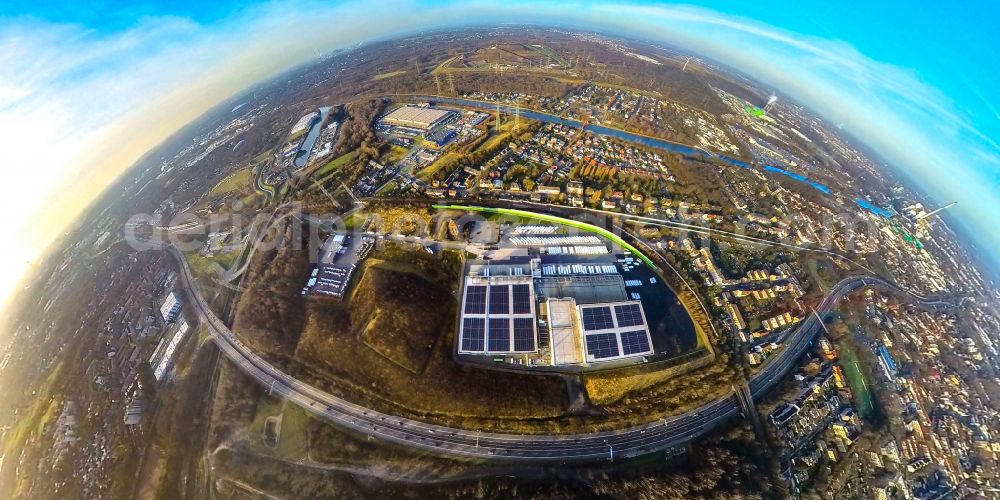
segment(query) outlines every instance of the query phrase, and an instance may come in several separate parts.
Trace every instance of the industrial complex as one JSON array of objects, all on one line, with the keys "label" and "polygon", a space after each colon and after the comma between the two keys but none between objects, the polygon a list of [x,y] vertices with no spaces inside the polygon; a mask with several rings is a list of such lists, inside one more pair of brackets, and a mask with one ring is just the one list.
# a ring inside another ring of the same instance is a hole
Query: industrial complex
[{"label": "industrial complex", "polygon": [[320,249],[319,263],[311,270],[310,276],[301,292],[301,295],[314,294],[342,299],[359,261],[363,259],[372,249],[374,240],[368,237],[354,238],[342,233],[336,233],[329,236]]},{"label": "industrial complex", "polygon": [[[476,261],[467,266],[460,313],[458,348],[459,354],[491,356],[500,361],[502,356],[513,357],[505,361],[533,366],[591,365],[627,359],[629,363],[642,361],[643,357],[654,354],[653,343],[639,292],[628,294],[623,273],[643,264],[627,254],[614,254],[596,236],[572,236],[555,233],[555,226],[517,226],[510,230],[503,251],[490,260]],[[633,287],[639,280],[629,280]]]},{"label": "industrial complex", "polygon": [[404,105],[391,110],[376,121],[375,128],[379,135],[391,143],[408,147],[414,144],[415,139],[423,139],[417,143],[431,151],[444,150],[449,144],[465,142],[480,137],[484,132],[479,126],[489,117],[485,112],[437,107],[425,103],[417,105]]},{"label": "industrial complex", "polygon": [[564,28],[479,25],[348,44],[235,94],[142,157],[37,261],[3,316],[9,331],[0,351],[6,405],[0,425],[0,498],[263,497],[618,497],[670,495],[703,498],[859,498],[932,500],[1000,497],[1000,291],[983,261],[988,249],[964,245],[954,217],[886,163],[790,96],[677,47]]},{"label": "industrial complex", "polygon": [[395,126],[408,127],[423,130],[427,130],[432,128],[450,118],[456,113],[452,111],[424,106],[402,106],[385,115],[381,120],[384,124]]}]

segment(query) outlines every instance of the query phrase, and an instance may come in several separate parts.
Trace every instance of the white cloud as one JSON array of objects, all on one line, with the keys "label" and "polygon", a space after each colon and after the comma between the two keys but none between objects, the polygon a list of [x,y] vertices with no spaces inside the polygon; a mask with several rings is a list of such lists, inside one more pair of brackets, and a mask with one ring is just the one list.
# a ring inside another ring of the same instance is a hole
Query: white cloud
[{"label": "white cloud", "polygon": [[920,185],[939,202],[962,200],[954,210],[987,247],[1000,248],[1000,233],[993,229],[990,214],[1000,213],[1000,198],[995,194],[997,173],[1000,168],[1000,148],[994,140],[978,131],[967,116],[947,97],[920,80],[913,71],[872,60],[844,42],[799,36],[743,19],[737,19],[698,9],[679,7],[632,6],[627,8],[607,7],[600,14],[605,22],[615,23],[622,31],[638,36],[664,40],[685,47],[740,70],[817,111],[865,142]]},{"label": "white cloud", "polygon": [[[260,80],[309,59],[315,53],[369,38],[421,28],[477,23],[550,22],[609,31],[672,43],[739,69],[829,117],[886,155],[898,167],[922,177],[934,196],[946,201],[960,194],[980,200],[956,206],[999,248],[1000,238],[976,212],[1000,210],[1000,204],[979,172],[996,170],[998,148],[991,139],[980,134],[946,96],[919,81],[911,71],[871,60],[844,42],[799,36],[750,21],[695,8],[618,4],[452,2],[443,6],[393,2],[328,4],[297,1],[268,2],[207,26],[176,17],[146,18],[118,33],[101,33],[82,26],[10,19],[0,26],[0,135],[5,152],[4,191],[0,197],[0,231],[18,233],[12,254],[24,261],[53,239],[93,195],[145,151],[219,101]],[[60,203],[62,219],[39,222],[25,216],[51,204]],[[0,298],[23,269],[9,270],[0,275]]]}]

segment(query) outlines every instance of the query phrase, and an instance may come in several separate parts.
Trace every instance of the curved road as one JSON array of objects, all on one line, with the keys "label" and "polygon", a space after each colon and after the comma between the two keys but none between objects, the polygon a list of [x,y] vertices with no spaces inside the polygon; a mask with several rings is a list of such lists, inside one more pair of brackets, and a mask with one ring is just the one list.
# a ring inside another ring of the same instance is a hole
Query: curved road
[{"label": "curved road", "polygon": [[[542,462],[587,461],[637,456],[682,445],[702,436],[741,411],[734,394],[712,401],[692,411],[647,424],[616,430],[583,434],[549,435],[526,435],[491,433],[444,427],[378,412],[339,398],[300,381],[283,372],[255,354],[211,311],[196,287],[186,260],[177,249],[169,246],[168,251],[177,261],[183,286],[187,289],[191,304],[196,310],[224,355],[273,394],[279,396],[336,425],[389,442],[436,453],[471,458]],[[749,385],[753,397],[758,398],[776,385],[791,369],[810,344],[815,333],[821,329],[816,316],[812,315],[797,326],[785,349],[769,359]],[[842,296],[865,286],[876,286],[893,290],[897,289],[881,279],[868,277],[851,277],[839,282],[816,309],[818,314],[825,315]],[[918,302],[933,306],[937,304],[913,295]]]}]

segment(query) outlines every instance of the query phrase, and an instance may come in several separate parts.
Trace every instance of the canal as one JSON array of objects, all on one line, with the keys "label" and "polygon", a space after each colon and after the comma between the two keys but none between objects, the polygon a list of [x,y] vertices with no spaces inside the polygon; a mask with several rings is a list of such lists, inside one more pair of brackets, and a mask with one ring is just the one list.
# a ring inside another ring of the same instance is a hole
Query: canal
[{"label": "canal", "polygon": [[[692,157],[710,160],[714,159],[728,165],[746,169],[755,169],[751,164],[729,156],[707,152],[703,149],[605,126],[592,124],[588,124],[585,130],[596,135],[612,137],[654,148]],[[411,96],[412,98],[444,104],[450,104],[480,109],[486,111],[494,111],[498,107],[496,103],[468,99],[431,96]],[[529,109],[517,108],[519,115],[528,119],[578,128],[584,125],[581,121]],[[762,171],[781,175],[805,184],[826,195],[833,194],[830,188],[805,176],[770,165],[764,165]],[[861,208],[881,217],[891,217],[891,212],[857,198],[855,202]],[[516,108],[500,103],[499,108],[504,113],[513,114]]]},{"label": "canal", "polygon": [[322,129],[322,125],[329,112],[332,107],[319,107],[320,115],[312,121],[311,127],[308,133],[296,154],[294,164],[296,168],[301,168],[306,165],[311,154],[313,148],[319,136]]}]

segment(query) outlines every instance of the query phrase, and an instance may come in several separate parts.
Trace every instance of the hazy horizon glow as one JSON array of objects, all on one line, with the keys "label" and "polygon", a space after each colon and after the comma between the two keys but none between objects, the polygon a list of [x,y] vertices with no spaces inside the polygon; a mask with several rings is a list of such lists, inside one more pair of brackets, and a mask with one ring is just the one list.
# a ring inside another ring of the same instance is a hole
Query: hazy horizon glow
[{"label": "hazy horizon glow", "polygon": [[824,33],[799,34],[743,17],[701,8],[640,3],[508,2],[502,5],[475,2],[345,3],[335,6],[306,2],[278,1],[196,15],[167,7],[105,22],[101,15],[72,16],[65,6],[58,16],[28,10],[26,15],[0,18],[0,135],[4,142],[6,177],[0,202],[0,230],[15,235],[0,254],[8,264],[0,267],[0,302],[11,293],[32,260],[74,221],[83,208],[142,154],[219,102],[263,80],[309,60],[317,54],[361,41],[424,29],[507,23],[555,24],[668,43],[735,68],[811,108],[879,152],[939,202],[960,200],[955,210],[980,246],[1000,248],[1000,232],[993,230],[990,214],[1000,213],[1000,150],[994,138],[1000,126],[995,83],[979,79],[967,85],[978,99],[955,102],[953,96],[923,81],[917,69],[871,59],[845,40],[837,40]]}]

